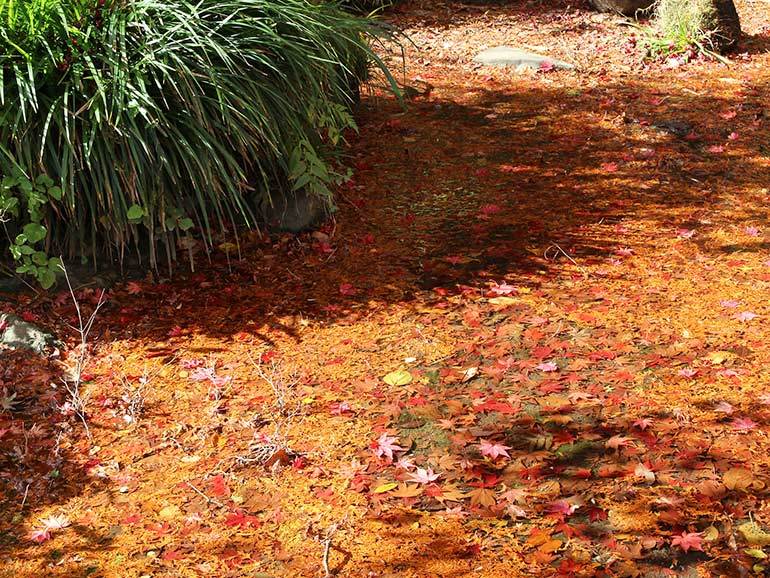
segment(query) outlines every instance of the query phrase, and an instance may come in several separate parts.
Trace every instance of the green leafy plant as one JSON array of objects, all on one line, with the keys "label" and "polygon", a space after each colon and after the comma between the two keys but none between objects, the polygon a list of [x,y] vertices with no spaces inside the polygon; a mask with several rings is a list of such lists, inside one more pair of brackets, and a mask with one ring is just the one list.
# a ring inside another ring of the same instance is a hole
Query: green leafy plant
[{"label": "green leafy plant", "polygon": [[49,258],[46,252],[39,248],[48,235],[48,230],[42,223],[46,206],[53,201],[62,201],[62,191],[48,176],[40,175],[33,181],[17,169],[0,180],[0,221],[6,223],[13,219],[25,223],[19,232],[10,239],[10,253],[18,265],[16,269],[17,273],[28,274],[35,277],[44,288],[50,288],[54,283],[62,261],[57,258]]},{"label": "green leafy plant", "polygon": [[0,0],[0,175],[3,180],[0,209],[19,236],[8,240],[21,272],[34,274],[47,284],[52,281],[42,254],[52,253],[85,258],[101,253],[122,254],[131,245],[148,254],[151,266],[157,266],[157,248],[163,245],[170,261],[176,257],[176,248],[194,228],[209,248],[216,233],[232,232],[235,224],[255,226],[258,206],[302,187],[332,203],[331,187],[347,174],[336,166],[346,130],[356,130],[350,111],[356,86],[372,63],[384,71],[395,91],[395,83],[368,43],[393,36],[388,30],[370,20],[351,15],[335,4],[295,0]]}]

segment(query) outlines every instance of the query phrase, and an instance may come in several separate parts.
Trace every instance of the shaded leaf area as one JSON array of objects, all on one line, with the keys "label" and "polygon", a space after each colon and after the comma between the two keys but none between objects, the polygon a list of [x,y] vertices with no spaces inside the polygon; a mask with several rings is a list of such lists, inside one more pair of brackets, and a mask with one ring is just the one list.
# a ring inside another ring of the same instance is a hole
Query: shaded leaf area
[{"label": "shaded leaf area", "polygon": [[[55,382],[74,346],[66,324],[75,322],[68,296],[19,296],[6,307],[51,330],[69,343],[48,374],[15,382],[9,365],[6,396],[26,397],[30,404],[0,413],[3,470],[2,555],[17,575],[320,576],[325,562],[339,576],[682,576],[762,574],[770,538],[768,491],[768,255],[767,55],[753,48],[730,69],[705,61],[674,72],[660,64],[639,68],[639,55],[626,51],[627,30],[557,2],[538,12],[538,2],[474,8],[449,2],[419,14],[405,10],[402,22],[421,50],[409,54],[409,82],[430,84],[405,110],[386,98],[364,98],[353,181],[339,192],[340,213],[326,228],[296,237],[245,236],[242,243],[168,279],[139,279],[113,288],[93,333],[94,353],[87,383],[93,446],[65,410],[48,410],[46,382]],[[567,59],[567,48],[586,62],[584,71],[532,73],[479,69],[469,59],[481,45],[503,36],[535,44],[559,32],[553,56]],[[46,445],[29,434],[35,425],[63,435],[63,476],[47,480]],[[27,440],[41,466],[21,470],[12,452]],[[767,25],[761,15],[744,23],[755,48]],[[87,286],[76,293],[87,305],[97,294]],[[143,411],[130,411],[135,393],[143,395]],[[23,393],[34,382],[38,396]]]}]

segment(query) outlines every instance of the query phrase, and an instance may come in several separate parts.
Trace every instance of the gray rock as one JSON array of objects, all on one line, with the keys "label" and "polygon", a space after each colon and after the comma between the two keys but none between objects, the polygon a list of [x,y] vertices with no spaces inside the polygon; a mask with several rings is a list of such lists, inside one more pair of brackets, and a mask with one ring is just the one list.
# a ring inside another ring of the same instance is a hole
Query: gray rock
[{"label": "gray rock", "polygon": [[50,334],[44,332],[31,323],[26,322],[14,315],[7,313],[0,313],[0,344],[15,349],[24,349],[31,350],[37,353],[43,353],[48,345],[54,343],[54,337]]},{"label": "gray rock", "polygon": [[473,61],[489,66],[506,67],[521,69],[532,69],[536,70],[546,67],[551,67],[570,70],[575,68],[572,64],[520,49],[507,46],[500,46],[485,50],[477,55]]},{"label": "gray rock", "polygon": [[272,199],[272,204],[262,206],[262,218],[270,230],[297,233],[311,229],[323,222],[329,215],[329,208],[324,200],[305,191],[303,190]]}]

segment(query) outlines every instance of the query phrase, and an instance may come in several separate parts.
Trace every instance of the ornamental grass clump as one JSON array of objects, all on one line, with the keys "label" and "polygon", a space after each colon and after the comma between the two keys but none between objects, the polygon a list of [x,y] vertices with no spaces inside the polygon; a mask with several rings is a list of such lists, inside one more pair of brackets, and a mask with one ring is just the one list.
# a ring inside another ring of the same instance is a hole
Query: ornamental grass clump
[{"label": "ornamental grass clump", "polygon": [[300,189],[331,201],[331,188],[341,176],[334,159],[348,129],[356,128],[350,110],[358,85],[372,61],[388,73],[367,42],[389,36],[386,30],[372,21],[349,14],[335,4],[293,0],[0,0],[0,213],[19,272],[35,275],[45,285],[53,284],[58,261],[47,256],[62,254],[94,259],[99,253],[120,256],[133,247],[156,267],[160,246],[171,261],[194,228],[207,247],[223,231],[232,232],[234,224],[255,225],[259,205]]},{"label": "ornamental grass clump", "polygon": [[654,27],[646,35],[646,44],[651,57],[679,57],[684,62],[700,55],[706,55],[725,61],[718,53],[735,45],[740,34],[740,22],[732,0],[657,0],[655,7]]}]

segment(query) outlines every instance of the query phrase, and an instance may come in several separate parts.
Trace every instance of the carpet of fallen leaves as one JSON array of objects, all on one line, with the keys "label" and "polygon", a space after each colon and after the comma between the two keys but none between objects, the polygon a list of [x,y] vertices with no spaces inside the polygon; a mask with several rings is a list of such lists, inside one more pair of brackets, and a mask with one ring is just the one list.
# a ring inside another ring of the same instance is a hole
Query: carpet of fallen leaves
[{"label": "carpet of fallen leaves", "polygon": [[[46,361],[17,353],[3,355],[0,391],[0,576],[187,577],[285,577],[716,576],[763,575],[770,550],[770,438],[770,221],[770,18],[765,0],[737,1],[747,38],[730,66],[708,61],[644,63],[629,27],[565,1],[475,5],[409,2],[391,16],[411,37],[403,80],[415,89],[406,111],[388,97],[366,97],[353,150],[354,180],[342,192],[335,222],[309,235],[242,238],[240,259],[230,244],[196,259],[196,272],[177,271],[168,279],[139,279],[110,289],[90,337],[83,388],[92,442],[74,414],[61,378],[79,351],[71,329],[76,313],[67,295],[9,297],[5,307],[56,331],[67,343]],[[542,51],[577,64],[581,71],[522,73],[477,68],[470,59],[479,49],[505,43]],[[87,286],[77,292],[86,316],[98,300],[99,290]]]}]

